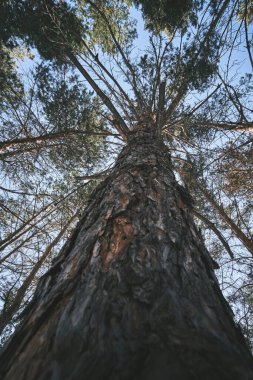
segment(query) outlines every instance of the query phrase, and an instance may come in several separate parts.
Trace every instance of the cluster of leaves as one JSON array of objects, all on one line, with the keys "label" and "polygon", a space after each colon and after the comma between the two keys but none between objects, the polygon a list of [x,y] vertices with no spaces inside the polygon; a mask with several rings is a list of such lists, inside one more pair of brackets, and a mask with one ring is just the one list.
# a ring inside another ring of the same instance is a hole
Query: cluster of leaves
[{"label": "cluster of leaves", "polygon": [[[19,78],[17,74],[14,61],[11,56],[11,52],[5,47],[0,40],[0,86],[1,90],[0,95],[0,101],[3,105],[5,98],[11,98],[14,103],[18,102],[17,101],[17,97],[22,95],[23,91],[24,91],[22,83]],[[14,89],[16,91],[10,91],[10,88]]]},{"label": "cluster of leaves", "polygon": [[83,29],[84,28],[76,14],[75,9],[66,2],[59,2],[55,0],[37,0],[39,1],[27,0],[21,2],[17,0],[4,0],[1,4],[0,23],[0,35],[3,42],[7,47],[12,48],[18,45],[20,38],[29,47],[36,47],[41,55],[48,59],[56,58],[61,61],[64,60],[70,46],[74,49],[80,47],[82,39]]},{"label": "cluster of leaves", "polygon": [[246,17],[248,23],[252,23],[253,21],[253,4],[252,0],[243,0],[239,1],[237,13],[238,17],[239,20],[243,20]]},{"label": "cluster of leaves", "polygon": [[[79,14],[83,21],[82,22],[86,27],[85,34],[86,40],[90,47],[98,46],[100,51],[103,53],[112,53],[117,54],[118,51],[110,35],[112,33],[120,46],[124,46],[130,44],[136,36],[136,32],[135,23],[129,18],[129,1],[119,0],[94,1],[80,0],[76,0]],[[110,26],[110,32],[108,29],[108,21]]]},{"label": "cluster of leaves", "polygon": [[196,25],[196,13],[201,9],[203,5],[203,1],[199,0],[181,0],[176,2],[172,0],[160,0],[155,2],[151,0],[135,0],[134,3],[139,6],[141,5],[142,9],[146,22],[146,26],[150,29],[157,32],[165,30],[168,30],[169,33],[173,32],[175,28],[181,28],[185,30],[190,22]]}]

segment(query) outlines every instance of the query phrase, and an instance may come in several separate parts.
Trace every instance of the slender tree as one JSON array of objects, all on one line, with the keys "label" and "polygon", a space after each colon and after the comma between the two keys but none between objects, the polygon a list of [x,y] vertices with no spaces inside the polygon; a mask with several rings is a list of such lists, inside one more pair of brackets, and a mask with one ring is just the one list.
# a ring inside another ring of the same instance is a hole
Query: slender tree
[{"label": "slender tree", "polygon": [[61,229],[59,233],[55,238],[48,246],[38,261],[33,267],[31,271],[23,283],[16,292],[15,296],[13,298],[10,302],[6,302],[4,306],[3,310],[0,315],[0,332],[2,332],[7,325],[11,323],[14,315],[16,314],[20,307],[27,291],[34,280],[38,271],[39,271],[43,264],[50,254],[52,250],[59,242],[66,231],[77,215],[73,215],[66,225]]}]

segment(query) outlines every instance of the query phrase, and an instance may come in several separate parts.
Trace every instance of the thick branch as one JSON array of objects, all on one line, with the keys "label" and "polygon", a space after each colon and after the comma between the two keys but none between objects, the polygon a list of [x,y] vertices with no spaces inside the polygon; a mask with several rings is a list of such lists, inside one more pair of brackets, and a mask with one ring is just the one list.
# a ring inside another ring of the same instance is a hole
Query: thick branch
[{"label": "thick branch", "polygon": [[75,130],[67,130],[60,132],[50,133],[43,135],[37,136],[18,139],[13,139],[5,141],[1,141],[0,144],[0,150],[1,148],[0,155],[2,151],[2,150],[7,148],[17,146],[15,145],[31,144],[29,143],[36,144],[40,144],[46,141],[48,141],[60,139],[70,135],[88,135],[105,136],[109,136],[116,135],[106,131],[96,132],[87,131]]},{"label": "thick branch", "polygon": [[80,63],[73,53],[69,52],[68,56],[71,61],[76,67],[88,82],[107,107],[117,119],[118,119],[119,123],[117,126],[118,131],[126,142],[127,140],[129,130],[127,126],[122,118],[111,101],[108,97],[100,88]]},{"label": "thick branch", "polygon": [[164,116],[165,100],[165,96],[166,82],[164,81],[160,84],[159,89],[159,102],[158,107],[157,124],[157,128],[158,136],[160,136],[164,124],[165,114]]},{"label": "thick branch", "polygon": [[85,47],[88,51],[91,56],[95,61],[102,71],[104,71],[117,87],[122,95],[126,101],[129,107],[133,113],[136,117],[138,120],[138,115],[136,110],[132,102],[127,94],[119,83],[110,72],[103,64],[100,60],[99,61],[98,55],[94,54],[87,44],[83,41]]},{"label": "thick branch", "polygon": [[106,23],[107,26],[112,38],[114,43],[120,54],[126,66],[130,72],[132,77],[133,83],[133,89],[136,96],[138,103],[139,101],[140,106],[144,106],[144,101],[142,96],[138,90],[136,78],[136,75],[132,66],[129,61],[125,55],[123,50],[120,45],[120,44],[117,40],[109,22],[105,14],[101,11],[99,7],[91,1],[89,0],[88,3],[96,10]]},{"label": "thick branch", "polygon": [[228,243],[226,241],[224,237],[221,233],[211,221],[210,221],[204,216],[197,211],[196,210],[192,210],[193,214],[199,219],[204,222],[207,226],[208,227],[214,232],[221,242],[231,258],[232,260],[234,257],[233,253],[231,250]]},{"label": "thick branch", "polygon": [[216,129],[229,131],[246,132],[253,133],[253,123],[218,123],[206,122],[202,122],[196,121],[196,123],[195,123],[197,127],[210,128]]}]

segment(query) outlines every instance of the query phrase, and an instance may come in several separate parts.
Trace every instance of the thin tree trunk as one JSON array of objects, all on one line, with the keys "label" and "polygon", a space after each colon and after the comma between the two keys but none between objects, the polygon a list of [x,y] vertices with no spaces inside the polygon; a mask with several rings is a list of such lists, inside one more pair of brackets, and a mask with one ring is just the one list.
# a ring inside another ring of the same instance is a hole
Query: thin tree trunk
[{"label": "thin tree trunk", "polygon": [[18,289],[13,300],[12,300],[11,304],[4,308],[0,314],[0,335],[9,323],[10,324],[14,316],[18,311],[24,298],[24,297],[36,275],[39,270],[51,252],[54,246],[59,243],[60,240],[70,225],[77,216],[77,214],[73,215],[63,228],[60,231],[53,241],[50,243],[40,258],[22,284]]},{"label": "thin tree trunk", "polygon": [[140,128],[129,136],[129,142],[120,155],[113,171],[96,190],[81,220],[53,266],[40,282],[32,302],[27,309],[23,322],[1,355],[1,378],[5,380],[148,380],[251,380],[253,376],[253,361],[240,330],[233,321],[232,312],[222,295],[212,268],[211,260],[190,214],[190,201],[184,191],[176,184],[167,149],[148,128]]},{"label": "thin tree trunk", "polygon": [[248,238],[244,233],[228,215],[225,211],[223,207],[217,203],[213,196],[202,186],[198,185],[198,187],[203,194],[207,199],[209,202],[219,214],[226,224],[230,227],[232,231],[235,235],[242,243],[251,254],[253,257],[253,243],[252,239]]}]

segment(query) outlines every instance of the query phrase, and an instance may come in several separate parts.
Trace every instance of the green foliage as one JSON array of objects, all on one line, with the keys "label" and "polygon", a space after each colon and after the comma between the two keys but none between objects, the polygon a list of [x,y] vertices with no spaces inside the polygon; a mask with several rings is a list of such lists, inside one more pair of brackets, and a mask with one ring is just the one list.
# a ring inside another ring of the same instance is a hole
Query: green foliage
[{"label": "green foliage", "polygon": [[131,44],[136,35],[136,24],[129,16],[129,4],[123,0],[90,1],[84,0],[76,0],[78,7],[78,11],[85,25],[87,26],[86,31],[86,40],[90,47],[96,46],[104,53],[117,54],[118,50],[115,45],[114,38],[122,48]]},{"label": "green foliage", "polygon": [[54,181],[65,177],[70,181],[81,172],[89,171],[92,166],[98,163],[106,154],[105,136],[99,134],[106,130],[104,123],[100,120],[99,113],[101,109],[101,104],[82,84],[79,77],[68,70],[65,65],[61,67],[50,65],[39,65],[34,75],[31,88],[20,100],[13,113],[13,103],[6,102],[6,108],[0,117],[0,132],[3,140],[10,141],[14,139],[16,143],[2,149],[0,156],[2,160],[1,164],[2,174],[6,173],[8,178],[20,184],[20,176],[23,172],[22,181],[35,185],[40,176],[42,182],[50,181],[47,173],[53,171],[59,171],[57,177],[53,175]]},{"label": "green foliage", "polygon": [[[205,89],[212,79],[214,74],[216,73],[218,61],[218,47],[216,43],[217,37],[213,35],[205,46],[197,45],[193,42],[185,49],[181,64],[180,75],[186,79],[191,89],[201,90]],[[196,54],[196,50],[200,52],[199,54]]]},{"label": "green foliage", "polygon": [[118,42],[122,45],[129,43],[136,35],[134,24],[129,18],[129,7],[122,1],[111,0],[105,1],[97,1],[93,3],[85,0],[75,0],[70,3],[66,1],[48,0],[39,0],[35,2],[32,0],[26,0],[21,2],[18,0],[3,0],[0,9],[0,38],[7,47],[12,48],[18,45],[23,41],[28,47],[36,47],[42,58],[50,60],[54,59],[60,62],[65,62],[69,51],[78,51],[82,50],[84,41],[91,46],[98,45],[101,50],[108,52],[116,51],[109,32],[107,20],[110,22],[110,28]]},{"label": "green foliage", "polygon": [[98,116],[101,109],[101,105],[97,98],[92,95],[92,93],[85,88],[76,74],[68,70],[66,66],[60,68],[50,65],[45,65],[39,66],[35,75],[36,83],[36,94],[43,110],[44,117],[46,121],[48,131],[51,133],[59,133],[72,131],[77,133],[73,135],[69,134],[67,144],[62,141],[61,145],[61,149],[56,148],[52,148],[50,154],[50,158],[53,159],[58,168],[64,166],[65,170],[70,167],[75,168],[78,173],[79,165],[83,168],[87,165],[93,164],[99,160],[103,143],[103,138],[96,136],[96,132],[104,131],[104,125]]},{"label": "green foliage", "polygon": [[42,57],[49,59],[55,58],[61,61],[65,60],[65,56],[69,49],[74,49],[80,47],[84,28],[76,14],[74,8],[72,8],[65,2],[59,2],[55,0],[39,0],[35,2],[31,0],[26,0],[21,2],[17,0],[2,0],[0,11],[0,37],[7,47],[12,48],[19,44],[19,39],[21,39],[29,46],[37,48]]},{"label": "green foliage", "polygon": [[0,112],[2,112],[4,107],[5,100],[8,99],[12,101],[15,105],[17,103],[20,96],[22,96],[24,90],[21,82],[17,74],[14,60],[12,59],[10,50],[5,47],[0,40],[0,100],[1,108]]},{"label": "green foliage", "polygon": [[239,2],[237,12],[237,16],[239,20],[243,20],[245,18],[250,25],[253,21],[253,1],[251,0],[242,0],[240,1]]},{"label": "green foliage", "polygon": [[140,4],[144,16],[146,21],[146,27],[154,31],[168,30],[169,32],[173,32],[175,28],[181,28],[185,30],[189,22],[192,22],[196,26],[196,12],[201,9],[203,4],[203,0],[180,0],[176,1],[170,0],[161,0],[157,1],[147,0],[134,0],[134,3],[139,6]]}]

